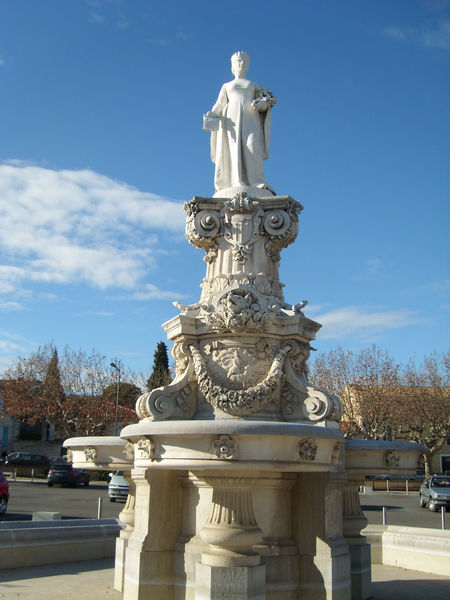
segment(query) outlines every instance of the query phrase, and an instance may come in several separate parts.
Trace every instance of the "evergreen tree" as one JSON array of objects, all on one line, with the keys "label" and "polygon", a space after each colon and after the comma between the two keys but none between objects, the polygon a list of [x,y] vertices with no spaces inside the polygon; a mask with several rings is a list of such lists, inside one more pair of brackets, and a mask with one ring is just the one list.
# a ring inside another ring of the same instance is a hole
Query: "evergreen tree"
[{"label": "evergreen tree", "polygon": [[157,345],[154,355],[153,369],[151,374],[147,381],[147,387],[149,391],[168,384],[171,380],[167,347],[165,343],[161,341]]},{"label": "evergreen tree", "polygon": [[43,402],[48,423],[54,424],[65,402],[66,396],[61,381],[57,350],[54,348],[45,376],[43,386]]}]

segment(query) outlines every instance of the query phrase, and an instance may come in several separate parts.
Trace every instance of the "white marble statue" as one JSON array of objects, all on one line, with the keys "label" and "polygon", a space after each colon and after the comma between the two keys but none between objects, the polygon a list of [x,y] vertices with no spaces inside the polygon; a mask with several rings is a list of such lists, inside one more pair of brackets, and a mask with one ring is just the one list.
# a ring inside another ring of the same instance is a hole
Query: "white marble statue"
[{"label": "white marble statue", "polygon": [[266,196],[275,193],[266,182],[264,177],[263,162],[268,156],[271,108],[277,101],[271,93],[246,77],[249,65],[249,56],[246,52],[238,51],[231,58],[231,69],[235,79],[223,85],[216,103],[204,117],[204,129],[211,132],[211,157],[215,165],[215,196],[221,196],[220,192],[232,188],[243,188],[250,187],[270,191]]}]

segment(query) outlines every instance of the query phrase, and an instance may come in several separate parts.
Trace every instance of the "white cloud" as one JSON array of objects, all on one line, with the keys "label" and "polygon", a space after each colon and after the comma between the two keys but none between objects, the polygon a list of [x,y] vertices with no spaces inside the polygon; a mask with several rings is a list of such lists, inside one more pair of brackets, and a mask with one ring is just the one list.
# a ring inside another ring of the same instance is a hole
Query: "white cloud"
[{"label": "white cloud", "polygon": [[322,312],[323,306],[318,311],[314,306],[310,306],[307,316],[319,322],[323,326],[318,335],[323,339],[338,339],[347,338],[360,339],[389,330],[396,329],[412,325],[416,325],[422,322],[415,312],[410,310],[373,310],[366,308],[355,306],[342,307],[328,311]]},{"label": "white cloud", "polygon": [[450,51],[450,20],[444,19],[440,19],[433,23],[420,28],[408,27],[388,26],[383,29],[382,33],[385,37],[394,41],[403,42],[411,42],[426,48],[438,49]]},{"label": "white cloud", "polygon": [[152,284],[148,283],[142,287],[139,291],[134,292],[131,297],[136,300],[143,301],[153,299],[166,299],[170,300],[181,299],[185,296],[179,292],[167,291],[162,291],[156,286]]},{"label": "white cloud", "polygon": [[131,186],[86,169],[78,171],[49,169],[13,161],[0,165],[0,251],[4,261],[0,266],[0,292],[7,294],[14,293],[22,295],[27,293],[23,286],[32,281],[55,283],[84,283],[100,289],[117,288],[133,290],[142,284],[150,268],[155,267],[159,251],[157,233],[167,231],[173,235],[184,230],[184,216],[181,204],[150,193],[145,193]]},{"label": "white cloud", "polygon": [[2,301],[0,298],[0,310],[7,311],[11,311],[24,310],[25,308],[24,306],[17,302],[13,301]]}]

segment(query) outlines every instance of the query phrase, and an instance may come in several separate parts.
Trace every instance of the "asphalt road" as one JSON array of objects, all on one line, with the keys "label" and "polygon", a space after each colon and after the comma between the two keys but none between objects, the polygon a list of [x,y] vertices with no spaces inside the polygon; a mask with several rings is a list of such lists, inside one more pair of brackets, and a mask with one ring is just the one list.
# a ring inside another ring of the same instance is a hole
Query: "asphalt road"
[{"label": "asphalt road", "polygon": [[[98,499],[102,497],[102,516],[106,518],[110,517],[117,518],[125,504],[119,502],[111,503],[107,495],[107,483],[94,482],[88,487],[73,488],[58,486],[48,487],[45,480],[37,480],[33,482],[20,480],[14,482],[10,480],[10,500],[7,512],[1,520],[22,520],[31,519],[32,512],[41,511],[61,512],[63,518],[97,518]],[[441,515],[419,507],[418,492],[411,492],[407,495],[403,492],[377,492],[372,495],[360,494],[361,507],[370,524],[382,524],[382,505],[388,506],[387,524],[436,528],[441,528]],[[446,513],[446,528],[450,530],[450,513]]]},{"label": "asphalt road", "polygon": [[89,487],[82,487],[73,488],[56,485],[52,487],[47,486],[46,480],[24,481],[19,480],[13,481],[9,480],[9,486],[10,498],[6,515],[0,518],[4,520],[25,520],[30,519],[33,512],[41,511],[60,512],[63,518],[97,518],[98,504],[98,499],[102,497],[102,518],[117,518],[124,506],[122,502],[110,502],[107,493],[107,484],[100,482],[91,483]]},{"label": "asphalt road", "polygon": [[[432,513],[429,509],[419,507],[419,492],[411,492],[407,495],[403,492],[376,492],[372,495],[364,494],[360,494],[360,501],[362,509],[370,524],[382,524],[382,505],[387,506],[387,525],[410,526],[433,528],[441,528],[442,520],[441,512]],[[446,512],[446,529],[450,529],[450,512]]]}]

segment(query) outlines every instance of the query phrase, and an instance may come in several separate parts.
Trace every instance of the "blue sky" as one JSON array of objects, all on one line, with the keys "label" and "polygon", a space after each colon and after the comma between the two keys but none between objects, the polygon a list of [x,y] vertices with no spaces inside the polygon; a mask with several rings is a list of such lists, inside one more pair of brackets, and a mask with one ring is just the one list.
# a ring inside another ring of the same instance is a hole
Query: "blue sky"
[{"label": "blue sky", "polygon": [[209,135],[202,131],[202,114],[211,108],[223,83],[231,79],[229,56],[238,49],[249,51],[251,59],[249,77],[271,90],[279,100],[272,117],[271,155],[265,166],[266,179],[279,195],[289,194],[304,205],[297,242],[283,251],[280,273],[287,301],[310,300],[305,313],[324,325],[314,346],[321,352],[339,345],[357,350],[376,342],[400,361],[448,348],[449,297],[448,242],[449,141],[448,66],[450,51],[450,2],[442,0],[297,0],[260,1],[42,0],[0,0],[0,369],[45,343],[99,351],[136,371],[149,372],[156,343],[166,338],[160,324],[177,314],[172,301],[196,302],[205,269],[202,252],[190,246],[184,238],[183,201],[213,194],[213,167],[209,155]]}]

